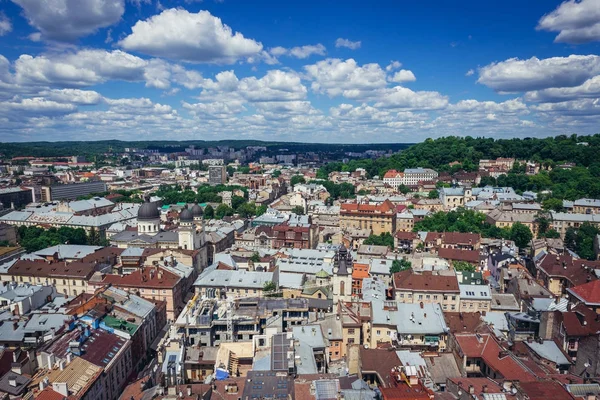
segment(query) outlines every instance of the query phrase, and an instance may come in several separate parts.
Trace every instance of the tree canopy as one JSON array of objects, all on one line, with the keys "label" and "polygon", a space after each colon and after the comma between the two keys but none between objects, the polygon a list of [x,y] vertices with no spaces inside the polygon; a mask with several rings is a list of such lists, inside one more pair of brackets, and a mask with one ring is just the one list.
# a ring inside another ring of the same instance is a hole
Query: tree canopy
[{"label": "tree canopy", "polygon": [[394,239],[390,232],[386,232],[378,235],[371,234],[368,238],[364,240],[363,244],[372,245],[384,246],[388,246],[390,249],[394,249]]}]

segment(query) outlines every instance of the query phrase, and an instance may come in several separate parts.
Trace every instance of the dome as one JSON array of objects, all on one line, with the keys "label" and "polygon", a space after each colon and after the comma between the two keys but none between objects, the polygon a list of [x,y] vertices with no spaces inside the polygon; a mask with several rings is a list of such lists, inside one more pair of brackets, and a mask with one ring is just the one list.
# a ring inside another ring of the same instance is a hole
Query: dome
[{"label": "dome", "polygon": [[180,212],[179,216],[180,222],[189,222],[193,221],[193,215],[191,211],[187,208],[185,208]]},{"label": "dome", "polygon": [[320,271],[316,273],[316,277],[319,278],[328,278],[330,276],[328,272],[323,269],[320,270]]},{"label": "dome", "polygon": [[203,211],[202,207],[197,204],[193,204],[195,205],[191,208],[191,212],[193,216],[194,217],[202,217],[203,215]]},{"label": "dome", "polygon": [[152,220],[159,219],[160,217],[160,213],[158,209],[155,204],[149,202],[145,202],[139,209],[137,219],[140,220]]}]

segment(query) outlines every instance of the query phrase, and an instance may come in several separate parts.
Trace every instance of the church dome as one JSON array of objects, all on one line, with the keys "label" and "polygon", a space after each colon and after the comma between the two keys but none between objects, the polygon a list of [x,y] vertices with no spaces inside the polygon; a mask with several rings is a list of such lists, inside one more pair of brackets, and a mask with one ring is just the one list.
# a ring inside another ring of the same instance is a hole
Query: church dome
[{"label": "church dome", "polygon": [[189,222],[193,221],[193,215],[191,211],[187,208],[184,208],[179,215],[180,222]]},{"label": "church dome", "polygon": [[320,270],[320,271],[316,273],[316,277],[319,278],[329,278],[329,273],[323,269]]},{"label": "church dome", "polygon": [[142,205],[139,209],[137,219],[140,220],[152,220],[159,219],[160,217],[160,213],[158,209],[155,204],[148,202],[146,202],[142,204]]},{"label": "church dome", "polygon": [[197,204],[193,204],[195,205],[191,208],[191,212],[193,216],[194,217],[202,217],[203,215],[203,211],[202,207]]}]

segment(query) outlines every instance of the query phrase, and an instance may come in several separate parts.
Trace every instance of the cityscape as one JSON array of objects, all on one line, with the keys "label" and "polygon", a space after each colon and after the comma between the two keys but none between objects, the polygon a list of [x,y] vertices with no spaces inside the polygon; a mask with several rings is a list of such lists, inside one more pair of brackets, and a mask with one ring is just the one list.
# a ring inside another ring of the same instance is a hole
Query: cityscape
[{"label": "cityscape", "polygon": [[465,2],[286,2],[227,0],[0,0],[0,400],[600,400],[600,182],[599,83],[600,0]]}]

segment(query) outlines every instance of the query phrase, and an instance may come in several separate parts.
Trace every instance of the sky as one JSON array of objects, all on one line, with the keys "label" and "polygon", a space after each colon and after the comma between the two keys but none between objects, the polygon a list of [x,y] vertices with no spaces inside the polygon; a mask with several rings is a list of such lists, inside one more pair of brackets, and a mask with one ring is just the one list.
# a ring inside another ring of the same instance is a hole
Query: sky
[{"label": "sky", "polygon": [[329,143],[417,142],[447,135],[504,138],[600,133],[600,0],[557,1],[551,0],[372,1],[160,0],[0,0],[0,141],[127,140],[193,140],[248,139]]}]

